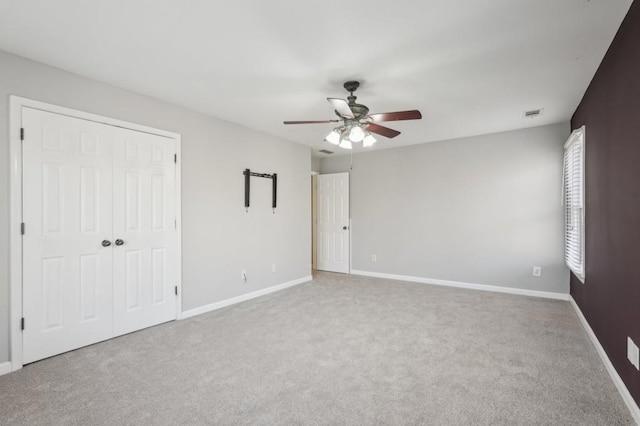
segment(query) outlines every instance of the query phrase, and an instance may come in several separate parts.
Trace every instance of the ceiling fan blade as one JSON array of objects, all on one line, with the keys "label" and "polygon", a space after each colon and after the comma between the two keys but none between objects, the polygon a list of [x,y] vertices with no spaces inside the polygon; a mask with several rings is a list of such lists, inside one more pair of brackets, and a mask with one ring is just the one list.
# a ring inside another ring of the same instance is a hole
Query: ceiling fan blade
[{"label": "ceiling fan blade", "polygon": [[382,113],[370,114],[369,117],[373,122],[383,122],[404,120],[408,120],[421,119],[422,117],[420,111],[416,110],[411,110],[407,111],[400,111],[396,112]]},{"label": "ceiling fan blade", "polygon": [[369,123],[366,127],[367,130],[374,133],[390,138],[392,138],[398,136],[401,132],[382,126],[378,125],[374,123]]},{"label": "ceiling fan blade", "polygon": [[348,104],[344,99],[334,98],[326,98],[333,107],[342,117],[349,118],[355,118],[355,117]]},{"label": "ceiling fan blade", "polygon": [[282,122],[286,125],[295,124],[315,124],[334,123],[341,121],[339,120],[322,120],[320,121],[286,121]]}]

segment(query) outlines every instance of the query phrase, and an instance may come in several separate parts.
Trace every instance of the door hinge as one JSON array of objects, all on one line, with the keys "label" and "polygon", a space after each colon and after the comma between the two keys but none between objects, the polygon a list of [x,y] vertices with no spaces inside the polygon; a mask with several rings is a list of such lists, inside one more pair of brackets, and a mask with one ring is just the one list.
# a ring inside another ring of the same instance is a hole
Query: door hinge
[{"label": "door hinge", "polygon": [[174,163],[177,163],[177,154],[174,154]]},{"label": "door hinge", "polygon": [[175,286],[175,295],[178,295],[178,286]]},{"label": "door hinge", "polygon": [[25,233],[25,223],[21,223],[20,232],[21,230],[21,235],[24,235]]},{"label": "door hinge", "polygon": [[25,319],[23,316],[21,319],[21,330],[24,330],[25,328]]},{"label": "door hinge", "polygon": [[20,131],[20,140],[23,141],[24,141],[24,138],[25,132],[24,128],[21,128]]}]

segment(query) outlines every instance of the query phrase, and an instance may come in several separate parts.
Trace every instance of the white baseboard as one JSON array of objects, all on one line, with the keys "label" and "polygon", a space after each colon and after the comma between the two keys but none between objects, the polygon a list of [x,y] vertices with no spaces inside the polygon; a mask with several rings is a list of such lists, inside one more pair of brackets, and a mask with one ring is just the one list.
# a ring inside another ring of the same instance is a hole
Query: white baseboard
[{"label": "white baseboard", "polygon": [[355,270],[351,270],[351,274],[373,277],[412,282],[435,285],[468,289],[495,292],[537,297],[567,301],[569,298],[569,294],[522,289],[481,284],[461,282],[427,278],[410,276]]},{"label": "white baseboard", "polygon": [[605,351],[574,299],[571,296],[569,299],[590,339],[595,347],[609,374],[636,422],[640,426],[640,407],[638,406],[611,362]]},{"label": "white baseboard", "polygon": [[9,373],[13,371],[11,362],[3,362],[5,363],[0,363],[0,375],[8,374]]},{"label": "white baseboard", "polygon": [[262,296],[313,280],[313,276],[308,276],[280,284],[260,290],[232,298],[206,305],[183,312],[181,318],[184,319],[199,315],[219,309],[235,304]]}]

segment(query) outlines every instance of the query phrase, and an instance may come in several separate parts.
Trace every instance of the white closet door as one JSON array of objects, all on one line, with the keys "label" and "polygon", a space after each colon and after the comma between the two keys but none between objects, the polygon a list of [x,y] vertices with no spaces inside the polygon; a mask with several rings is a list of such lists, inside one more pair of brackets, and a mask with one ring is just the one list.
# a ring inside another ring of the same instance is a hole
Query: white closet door
[{"label": "white closet door", "polygon": [[23,315],[26,321],[23,336],[23,364],[31,362],[110,338],[113,332],[112,253],[111,246],[104,247],[101,241],[112,241],[112,127],[92,122],[23,107],[22,115],[25,138],[23,145],[23,220],[26,232],[23,238]]},{"label": "white closet door", "polygon": [[176,319],[176,297],[174,289],[178,282],[177,230],[175,224],[176,170],[174,159],[176,148],[174,139],[149,134],[121,128],[116,128],[114,134],[114,242],[123,244],[114,246],[114,306],[115,336]]},{"label": "white closet door", "polygon": [[350,241],[349,224],[349,173],[337,173],[333,174],[317,175],[317,207],[318,211],[317,218],[317,242],[318,246],[317,255],[317,268],[320,270],[345,273],[349,272]]}]

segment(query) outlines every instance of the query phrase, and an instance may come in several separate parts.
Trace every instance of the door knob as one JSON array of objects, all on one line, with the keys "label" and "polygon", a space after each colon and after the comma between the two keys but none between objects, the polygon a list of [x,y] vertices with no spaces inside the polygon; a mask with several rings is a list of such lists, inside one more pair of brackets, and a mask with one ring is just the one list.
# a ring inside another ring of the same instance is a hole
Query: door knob
[{"label": "door knob", "polygon": [[103,240],[101,244],[102,244],[103,247],[109,247],[111,244],[112,243],[108,240]]},{"label": "door knob", "polygon": [[124,241],[122,239],[118,239],[115,241],[115,245],[118,246],[120,246],[124,244]]},{"label": "door knob", "polygon": [[347,230],[347,226],[343,226],[343,230]]}]

